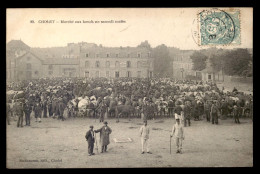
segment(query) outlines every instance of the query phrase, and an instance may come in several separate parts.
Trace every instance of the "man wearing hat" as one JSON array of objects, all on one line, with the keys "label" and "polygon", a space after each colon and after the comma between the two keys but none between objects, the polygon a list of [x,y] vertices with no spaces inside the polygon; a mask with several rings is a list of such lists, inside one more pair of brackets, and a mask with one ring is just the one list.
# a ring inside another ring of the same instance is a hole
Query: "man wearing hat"
[{"label": "man wearing hat", "polygon": [[240,124],[239,117],[239,111],[237,105],[234,105],[233,111],[234,119],[235,119],[235,123],[236,123]]},{"label": "man wearing hat", "polygon": [[103,127],[99,129],[94,131],[96,133],[100,132],[100,139],[101,149],[101,153],[106,152],[107,150],[107,145],[110,143],[109,138],[109,134],[113,133],[112,132],[112,129],[106,125],[108,124],[105,120],[104,125]]},{"label": "man wearing hat", "polygon": [[184,125],[180,124],[180,118],[178,117],[174,118],[176,119],[176,123],[174,125],[172,129],[171,138],[174,134],[175,138],[176,146],[177,150],[176,153],[182,153],[182,142],[184,139],[184,131],[183,126]]},{"label": "man wearing hat", "polygon": [[17,128],[18,127],[23,127],[23,116],[24,112],[23,109],[23,105],[22,101],[19,101],[19,106],[18,104],[16,112],[18,116]]},{"label": "man wearing hat", "polygon": [[30,126],[30,115],[32,111],[32,107],[30,103],[29,102],[28,100],[25,104],[24,108],[25,116],[26,126]]},{"label": "man wearing hat", "polygon": [[216,102],[214,101],[211,107],[211,113],[210,111],[211,116],[212,124],[218,124],[218,109],[216,105]]},{"label": "man wearing hat", "polygon": [[41,123],[41,117],[42,107],[41,107],[39,102],[36,102],[35,107],[34,105],[34,109],[36,121],[37,122]]},{"label": "man wearing hat", "polygon": [[148,125],[147,127],[147,120],[144,120],[144,125],[142,125],[139,131],[140,133],[141,140],[142,150],[142,154],[144,154],[144,151],[146,145],[146,147],[147,153],[151,154],[150,150],[149,149],[149,137],[150,129]]},{"label": "man wearing hat", "polygon": [[95,140],[93,128],[94,128],[91,124],[90,128],[89,132],[88,130],[85,136],[86,140],[88,143],[88,150],[89,156],[94,155],[95,155],[93,152],[94,144]]},{"label": "man wearing hat", "polygon": [[63,122],[65,119],[63,115],[64,111],[66,107],[65,103],[63,101],[61,97],[58,104],[59,114],[60,114],[58,118],[59,120],[60,118]]}]

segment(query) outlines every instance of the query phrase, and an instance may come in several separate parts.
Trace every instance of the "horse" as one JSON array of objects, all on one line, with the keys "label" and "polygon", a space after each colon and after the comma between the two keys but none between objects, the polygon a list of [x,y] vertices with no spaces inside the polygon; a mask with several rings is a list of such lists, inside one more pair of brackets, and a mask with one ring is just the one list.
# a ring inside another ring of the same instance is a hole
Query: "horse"
[{"label": "horse", "polygon": [[128,117],[128,118],[130,122],[130,117],[132,113],[133,115],[134,108],[135,107],[131,106],[130,102],[125,102],[124,106],[122,103],[120,106],[120,104],[115,107],[115,113],[117,120],[116,122],[119,122],[119,117],[121,116],[125,117],[124,116]]}]

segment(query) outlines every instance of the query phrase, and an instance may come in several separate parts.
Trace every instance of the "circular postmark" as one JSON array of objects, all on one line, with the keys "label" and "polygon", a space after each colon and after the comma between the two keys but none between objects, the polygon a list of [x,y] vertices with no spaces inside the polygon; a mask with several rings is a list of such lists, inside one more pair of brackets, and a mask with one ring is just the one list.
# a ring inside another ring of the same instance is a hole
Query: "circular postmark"
[{"label": "circular postmark", "polygon": [[[194,41],[199,45],[226,45],[232,43],[236,35],[236,27],[234,22],[232,18],[229,14],[222,10],[218,9],[210,9],[208,10],[204,10],[200,11],[197,15],[197,20],[193,21],[193,25],[192,34]],[[195,26],[194,24],[198,24]]]}]

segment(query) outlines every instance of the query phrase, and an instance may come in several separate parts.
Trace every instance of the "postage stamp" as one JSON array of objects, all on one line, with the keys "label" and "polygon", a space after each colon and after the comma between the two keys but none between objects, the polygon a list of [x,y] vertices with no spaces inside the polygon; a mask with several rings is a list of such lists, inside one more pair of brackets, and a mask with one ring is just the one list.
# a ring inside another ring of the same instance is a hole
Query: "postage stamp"
[{"label": "postage stamp", "polygon": [[219,10],[221,9],[211,9],[209,10],[204,10],[199,13],[198,16],[199,40],[199,45],[237,45],[241,44],[240,13],[241,12],[237,9]]}]

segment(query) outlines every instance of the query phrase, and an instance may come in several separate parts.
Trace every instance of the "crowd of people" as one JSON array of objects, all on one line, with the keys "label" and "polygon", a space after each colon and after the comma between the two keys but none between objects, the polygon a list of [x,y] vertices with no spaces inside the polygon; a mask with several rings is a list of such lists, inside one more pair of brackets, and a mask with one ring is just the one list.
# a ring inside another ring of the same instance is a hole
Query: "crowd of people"
[{"label": "crowd of people", "polygon": [[253,96],[239,91],[235,88],[231,91],[225,92],[223,88],[219,89],[217,85],[212,82],[208,82],[185,80],[179,80],[167,78],[120,78],[116,79],[98,78],[43,78],[39,79],[10,82],[7,83],[7,121],[10,125],[10,117],[18,117],[17,127],[23,127],[23,116],[25,116],[25,125],[30,126],[31,116],[35,117],[36,122],[41,123],[41,118],[53,117],[63,121],[68,118],[84,117],[99,118],[100,122],[104,122],[104,117],[112,118],[115,117],[119,120],[120,117],[138,117],[145,120],[166,117],[172,117],[176,114],[179,115],[185,126],[190,125],[193,118],[196,121],[206,118],[205,119],[213,124],[218,124],[218,119],[223,118],[230,117],[234,118],[234,122],[239,123],[239,117],[253,117]]}]

